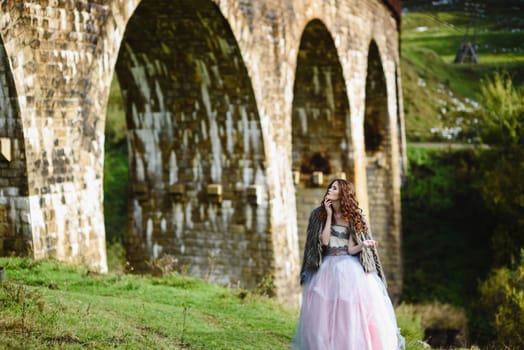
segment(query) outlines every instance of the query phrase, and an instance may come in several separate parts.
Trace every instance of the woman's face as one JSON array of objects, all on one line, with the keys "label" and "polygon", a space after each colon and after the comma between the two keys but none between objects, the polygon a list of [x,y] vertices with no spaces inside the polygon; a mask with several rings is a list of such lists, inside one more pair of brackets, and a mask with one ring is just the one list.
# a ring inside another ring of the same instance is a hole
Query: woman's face
[{"label": "woman's face", "polygon": [[332,201],[332,202],[337,201],[340,199],[340,190],[338,181],[334,181],[328,189],[326,196],[326,198]]}]

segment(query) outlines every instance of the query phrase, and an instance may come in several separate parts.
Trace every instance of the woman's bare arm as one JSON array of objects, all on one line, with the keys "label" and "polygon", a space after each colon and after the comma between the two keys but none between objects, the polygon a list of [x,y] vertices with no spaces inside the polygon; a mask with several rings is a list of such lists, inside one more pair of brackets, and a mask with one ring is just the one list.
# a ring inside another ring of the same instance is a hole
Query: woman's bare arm
[{"label": "woman's bare arm", "polygon": [[362,249],[367,248],[376,247],[378,243],[374,240],[365,240],[360,244],[356,244],[356,242],[354,241],[352,236],[350,235],[348,247],[348,250],[349,254],[354,255],[358,254]]}]

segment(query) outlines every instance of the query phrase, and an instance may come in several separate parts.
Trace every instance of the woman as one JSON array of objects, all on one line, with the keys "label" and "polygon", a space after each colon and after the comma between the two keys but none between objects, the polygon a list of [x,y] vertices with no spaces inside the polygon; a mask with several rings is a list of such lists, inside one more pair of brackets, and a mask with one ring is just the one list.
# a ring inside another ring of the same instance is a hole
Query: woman
[{"label": "woman", "polygon": [[338,179],[331,182],[323,199],[321,206],[313,210],[310,215],[303,261],[300,278],[303,289],[303,299],[297,331],[292,348],[304,350],[394,350],[403,348],[404,342],[397,327],[393,306],[386,290],[385,278],[376,247],[378,243],[372,239],[367,226],[357,202],[353,185],[345,180]]}]

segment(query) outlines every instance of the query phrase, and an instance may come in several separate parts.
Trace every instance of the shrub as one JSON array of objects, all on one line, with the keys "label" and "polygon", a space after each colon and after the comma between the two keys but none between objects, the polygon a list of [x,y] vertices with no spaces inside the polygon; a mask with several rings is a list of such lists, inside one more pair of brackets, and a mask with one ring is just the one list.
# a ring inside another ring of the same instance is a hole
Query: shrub
[{"label": "shrub", "polygon": [[487,207],[497,219],[497,224],[493,233],[491,242],[494,254],[494,266],[508,266],[519,257],[520,250],[524,245],[524,237],[522,233],[524,229],[524,183],[521,179],[521,175],[524,171],[524,90],[515,88],[508,73],[497,73],[490,79],[484,81],[481,88],[482,94],[482,108],[472,117],[479,118],[479,136],[482,141],[489,145],[489,151],[484,152],[484,156],[480,165],[482,174],[476,185],[480,192]]},{"label": "shrub", "polygon": [[108,270],[117,273],[121,273],[125,272],[126,268],[126,253],[125,248],[121,241],[117,239],[112,239],[111,243],[107,243],[106,246]]},{"label": "shrub", "polygon": [[422,325],[421,319],[421,315],[415,312],[415,306],[411,304],[402,304],[396,307],[395,312],[397,319],[398,326],[401,330],[402,335],[405,337],[407,342],[411,340],[419,340],[423,338],[424,331]]},{"label": "shrub", "polygon": [[479,118],[479,134],[484,143],[500,147],[504,147],[510,145],[524,144],[524,126],[522,125],[524,121],[524,104],[522,91],[514,87],[513,83],[509,74],[503,72],[494,74],[492,79],[487,79],[483,81],[481,87],[482,107],[476,116]]},{"label": "shrub", "polygon": [[522,250],[522,257],[520,263],[513,268],[504,267],[493,270],[489,277],[479,285],[480,298],[474,305],[471,326],[473,338],[477,340],[480,345],[501,349],[524,349],[524,250]]},{"label": "shrub", "polygon": [[476,165],[478,161],[476,153],[470,149],[435,149],[413,145],[407,148],[410,165],[407,181],[402,190],[403,251],[404,269],[403,301],[410,303],[429,303],[435,301],[457,305],[467,305],[476,293],[476,286],[479,276],[486,276],[491,266],[489,243],[495,219],[486,209],[478,189],[472,185],[479,176]]},{"label": "shrub", "polygon": [[399,326],[408,344],[415,343],[420,343],[419,339],[423,339],[431,345],[435,345],[436,347],[465,346],[467,342],[467,320],[465,310],[448,304],[433,302],[434,303],[414,304],[403,304],[395,309]]},{"label": "shrub", "polygon": [[126,239],[128,219],[127,215],[128,195],[128,160],[127,145],[123,143],[118,145],[106,145],[104,168],[104,216],[107,242],[118,240],[124,243]]}]

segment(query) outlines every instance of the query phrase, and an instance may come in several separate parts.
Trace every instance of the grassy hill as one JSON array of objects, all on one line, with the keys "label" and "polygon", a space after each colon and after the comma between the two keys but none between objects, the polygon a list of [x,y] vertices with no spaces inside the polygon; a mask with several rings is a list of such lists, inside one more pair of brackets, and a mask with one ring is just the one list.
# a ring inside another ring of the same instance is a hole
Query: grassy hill
[{"label": "grassy hill", "polygon": [[0,258],[0,266],[5,266],[7,278],[0,286],[0,349],[67,349],[86,348],[97,349],[114,348],[137,349],[287,349],[294,330],[297,314],[296,310],[279,305],[274,301],[250,291],[223,288],[200,280],[175,274],[160,277],[117,274],[97,275],[86,269],[48,261],[35,261],[13,258]]},{"label": "grassy hill", "polygon": [[479,63],[467,63],[457,64],[453,62],[466,33],[471,41],[474,36],[474,24],[473,17],[466,15],[464,2],[452,1],[442,5],[432,5],[432,3],[445,3],[441,1],[435,2],[421,1],[403,1],[403,13],[401,29],[401,61],[403,92],[404,97],[406,134],[408,141],[438,141],[447,140],[458,134],[463,122],[459,112],[473,109],[480,103],[479,96],[481,80],[491,76],[496,70],[504,70],[510,73],[515,85],[521,85],[524,80],[524,3],[520,1],[483,1],[484,11],[477,21],[477,39]]},{"label": "grassy hill", "polygon": [[[100,349],[116,348],[127,349],[204,349],[217,350],[224,349],[269,350],[288,349],[298,318],[298,308],[290,306],[284,306],[265,296],[263,285],[251,290],[225,288],[197,279],[173,273],[160,277],[145,275],[140,276],[122,273],[96,274],[85,268],[51,261],[35,261],[19,258],[0,258],[0,266],[4,267],[6,276],[0,284],[0,349]],[[419,318],[408,306],[398,310],[399,325],[407,339],[408,350],[423,349],[418,340],[423,336]]]}]

